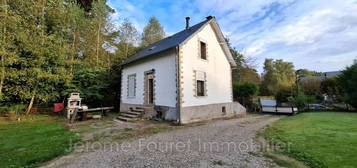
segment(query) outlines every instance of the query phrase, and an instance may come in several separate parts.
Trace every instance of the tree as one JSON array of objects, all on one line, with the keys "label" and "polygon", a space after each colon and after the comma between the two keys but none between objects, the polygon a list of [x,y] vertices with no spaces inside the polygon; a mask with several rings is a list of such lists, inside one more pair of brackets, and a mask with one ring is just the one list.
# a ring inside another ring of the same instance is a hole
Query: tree
[{"label": "tree", "polygon": [[[240,74],[241,74],[238,80],[238,82],[252,82],[256,84],[260,84],[260,77],[256,69],[248,67],[243,67],[242,69],[241,67]],[[233,79],[233,81],[237,81],[237,79]]]},{"label": "tree", "polygon": [[320,86],[321,93],[326,95],[329,97],[329,101],[336,102],[342,102],[344,98],[344,95],[342,87],[339,84],[336,77],[329,77],[321,82],[321,88]]},{"label": "tree", "polygon": [[135,51],[135,47],[134,46],[137,41],[138,37],[138,32],[136,29],[128,19],[125,19],[124,21],[119,28],[119,36],[120,42],[118,46],[120,50],[122,48],[121,45],[125,46],[124,47],[123,52],[124,50],[124,58],[126,58],[130,55],[128,54],[133,54],[133,51]]},{"label": "tree", "polygon": [[299,69],[298,71],[297,69],[297,74],[299,78],[304,77],[320,76],[321,76],[325,75],[321,72],[311,71],[307,69]]},{"label": "tree", "polygon": [[249,65],[249,63],[242,53],[238,51],[235,47],[233,47],[229,39],[230,38],[225,38],[233,58],[237,66],[236,68],[232,70],[232,81],[235,82],[243,82],[247,81],[257,83],[255,84],[259,84],[260,82],[260,77],[256,70],[253,66]]},{"label": "tree", "polygon": [[343,69],[342,74],[337,77],[337,81],[340,87],[344,90],[345,94],[346,103],[350,104],[351,105],[355,108],[357,109],[357,67],[357,60],[355,60],[353,65],[352,65],[348,67],[344,70]]},{"label": "tree", "polygon": [[[69,81],[69,77],[66,70],[67,64],[65,59],[68,54],[68,47],[67,42],[63,35],[65,30],[56,26],[59,20],[58,17],[64,17],[59,11],[64,9],[64,2],[53,5],[49,5],[49,0],[33,1],[12,0],[9,4],[10,12],[16,19],[13,27],[10,29],[14,45],[11,49],[17,52],[15,53],[6,65],[7,76],[4,81],[4,89],[6,92],[4,102],[24,102],[28,103],[27,114],[36,100],[39,102],[48,102],[58,99],[61,95],[59,94],[65,83]],[[56,13],[56,15],[51,14]]]},{"label": "tree", "polygon": [[151,17],[148,24],[145,26],[143,32],[141,40],[142,40],[141,45],[143,46],[147,46],[164,38],[165,34],[163,27],[160,24],[157,18],[155,17]]},{"label": "tree", "polygon": [[82,30],[85,30],[88,25],[86,22],[86,16],[84,11],[74,2],[69,2],[68,6],[66,10],[67,15],[66,20],[67,25],[64,26],[68,28],[68,34],[70,34],[69,41],[71,41],[71,50],[70,59],[71,68],[70,69],[70,73],[73,73],[73,69],[76,63],[75,59],[76,60],[80,59],[81,48],[83,44],[82,43],[80,39],[84,35]]},{"label": "tree", "polygon": [[291,94],[293,86],[295,82],[295,76],[294,65],[290,62],[285,62],[282,60],[280,60],[266,59],[264,63],[264,77],[261,86],[263,94],[270,95],[276,95],[280,92],[286,93],[287,94]]},{"label": "tree", "polygon": [[300,80],[298,84],[299,84],[299,86],[306,95],[320,95],[321,93],[321,80],[317,79],[314,77],[308,76],[310,77],[306,77],[304,80]]},{"label": "tree", "polygon": [[111,48],[111,42],[117,37],[113,37],[113,25],[110,20],[109,16],[113,11],[105,2],[104,0],[99,0],[94,2],[93,2],[91,10],[86,20],[88,26],[82,31],[84,32],[82,37],[83,43],[83,57],[88,61],[89,65],[98,68],[105,65],[105,61],[109,65],[108,61],[111,59],[104,57],[106,56],[110,56],[105,48]]}]

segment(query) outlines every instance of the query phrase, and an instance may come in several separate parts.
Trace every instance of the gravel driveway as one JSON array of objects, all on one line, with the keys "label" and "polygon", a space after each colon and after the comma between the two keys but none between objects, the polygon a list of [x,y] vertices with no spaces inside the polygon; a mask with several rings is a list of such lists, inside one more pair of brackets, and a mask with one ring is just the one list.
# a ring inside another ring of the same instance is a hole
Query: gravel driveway
[{"label": "gravel driveway", "polygon": [[99,143],[96,145],[98,149],[92,152],[88,152],[73,154],[58,159],[50,163],[45,167],[118,167],[122,168],[127,167],[187,167],[235,167],[239,168],[244,167],[278,167],[269,159],[263,157],[259,151],[257,146],[254,142],[254,138],[258,130],[271,123],[279,119],[279,117],[273,116],[257,116],[253,117],[225,120],[219,120],[203,125],[193,127],[189,127],[167,132],[163,132],[140,139],[130,140],[118,144],[114,142],[110,147],[101,147]]}]

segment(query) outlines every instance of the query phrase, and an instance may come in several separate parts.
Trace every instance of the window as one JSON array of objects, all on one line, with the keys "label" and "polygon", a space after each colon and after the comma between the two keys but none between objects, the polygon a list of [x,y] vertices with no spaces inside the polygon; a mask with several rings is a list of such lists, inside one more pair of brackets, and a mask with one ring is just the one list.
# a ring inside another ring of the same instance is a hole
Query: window
[{"label": "window", "polygon": [[222,113],[226,114],[226,107],[224,106],[222,106]]},{"label": "window", "polygon": [[206,76],[205,72],[199,71],[195,71],[195,78],[196,84],[195,82],[196,88],[196,96],[206,96]]},{"label": "window", "polygon": [[203,81],[197,80],[197,96],[202,96],[206,95],[204,94],[205,90],[205,82]]},{"label": "window", "polygon": [[207,49],[206,47],[207,47],[206,43],[205,43],[201,41],[200,42],[200,55],[201,59],[202,59],[206,60],[207,58],[207,51],[206,53]]},{"label": "window", "polygon": [[136,81],[136,76],[134,73],[133,75],[129,75],[128,78],[128,92],[127,94],[129,98],[131,98],[135,97]]}]

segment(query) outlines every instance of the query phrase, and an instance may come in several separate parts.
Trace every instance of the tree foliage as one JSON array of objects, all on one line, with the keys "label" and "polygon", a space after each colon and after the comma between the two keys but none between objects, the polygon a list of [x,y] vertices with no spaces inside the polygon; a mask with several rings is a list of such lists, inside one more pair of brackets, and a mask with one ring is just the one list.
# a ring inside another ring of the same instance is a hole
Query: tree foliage
[{"label": "tree foliage", "polygon": [[351,105],[355,108],[357,108],[357,61],[355,60],[353,65],[347,67],[337,79],[337,81],[339,85],[345,92],[345,102]]},{"label": "tree foliage", "polygon": [[266,95],[276,95],[280,92],[291,93],[296,80],[295,75],[294,67],[293,63],[284,61],[279,59],[277,60],[270,59],[266,59],[264,63],[264,78],[261,85],[261,91]]},{"label": "tree foliage", "polygon": [[163,27],[161,25],[156,17],[151,17],[148,23],[144,28],[141,40],[142,40],[141,45],[143,46],[147,46],[164,38],[165,34]]},{"label": "tree foliage", "polygon": [[232,45],[229,39],[230,38],[225,38],[225,39],[227,43],[234,60],[237,66],[236,68],[232,70],[232,81],[235,82],[247,82],[245,81],[253,82],[257,84],[261,83],[260,82],[260,77],[255,68],[249,63],[248,59],[244,57],[245,56],[234,47]]},{"label": "tree foliage", "polygon": [[322,93],[321,90],[321,85],[322,81],[313,77],[309,76],[304,79],[305,80],[299,81],[299,86],[301,89],[301,91],[308,95],[320,95]]},{"label": "tree foliage", "polygon": [[[63,101],[70,92],[80,92],[85,97],[84,102],[93,105],[112,103],[111,97],[117,97],[117,90],[112,89],[112,80],[118,80],[119,68],[113,68],[129,55],[135,51],[133,36],[119,40],[127,31],[129,35],[135,34],[135,30],[128,20],[124,23],[130,26],[123,26],[116,29],[110,20],[110,16],[113,11],[103,0],[96,0],[90,6],[90,11],[78,5],[78,1],[74,0],[2,0],[0,10],[1,14],[0,31],[0,54],[1,58],[0,75],[0,105],[27,104],[30,109],[33,104],[39,104]],[[130,47],[122,48],[116,47],[125,44],[130,44]]]}]

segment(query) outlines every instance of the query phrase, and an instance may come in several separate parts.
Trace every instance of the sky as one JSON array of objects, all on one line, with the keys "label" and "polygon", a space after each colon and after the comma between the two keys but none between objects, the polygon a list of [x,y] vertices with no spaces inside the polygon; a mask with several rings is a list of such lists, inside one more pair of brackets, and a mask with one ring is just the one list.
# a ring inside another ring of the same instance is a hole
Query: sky
[{"label": "sky", "polygon": [[240,0],[152,0],[108,0],[108,4],[117,12],[112,17],[114,22],[119,23],[125,18],[129,19],[140,32],[147,23],[151,15],[157,17],[164,28],[166,35],[171,35],[184,29],[186,16],[192,17],[190,23],[192,25],[202,21],[209,15],[215,16],[225,36],[229,38],[234,47],[253,60],[259,72],[262,72],[263,63],[266,58],[281,59],[294,63],[296,69],[300,69],[304,68],[321,72],[341,70],[352,64],[354,59],[357,59],[357,0]]}]

